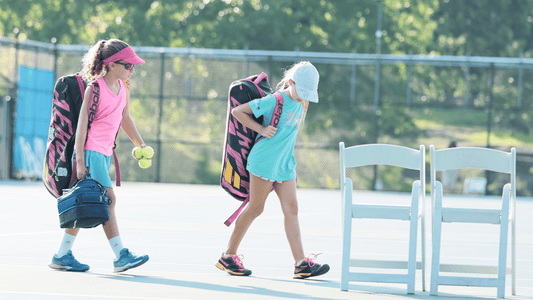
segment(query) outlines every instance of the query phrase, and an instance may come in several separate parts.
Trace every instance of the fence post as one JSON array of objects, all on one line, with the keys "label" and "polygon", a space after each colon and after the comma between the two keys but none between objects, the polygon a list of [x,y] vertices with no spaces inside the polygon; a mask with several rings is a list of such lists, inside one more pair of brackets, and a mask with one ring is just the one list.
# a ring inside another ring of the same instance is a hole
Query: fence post
[{"label": "fence post", "polygon": [[57,78],[57,67],[58,53],[57,44],[57,40],[54,36],[51,40],[51,41],[53,45],[53,50],[54,62],[53,66],[54,78],[54,85]]},{"label": "fence post", "polygon": [[[378,0],[378,27],[376,33],[377,54],[376,69],[375,77],[374,110],[374,138],[373,142],[377,143],[379,135],[379,118],[380,110],[379,112],[380,100],[380,80],[381,46],[380,38],[382,37],[381,29],[382,9],[381,0]],[[375,190],[375,188],[378,176],[378,172],[377,165],[374,165],[374,173],[371,190]]]},{"label": "fence post", "polygon": [[412,70],[413,66],[411,61],[412,59],[412,50],[409,51],[408,70],[408,77],[407,88],[406,103],[408,108],[410,107],[411,101],[411,88],[412,74]]},{"label": "fence post", "polygon": [[158,152],[155,169],[155,182],[160,182],[161,175],[161,168],[162,148],[162,132],[161,132],[163,113],[164,88],[165,68],[164,69],[165,64],[165,52],[163,47],[160,51],[161,67],[160,79],[159,102],[159,110],[158,123],[157,142],[157,146]]},{"label": "fence post", "polygon": [[10,162],[9,158],[11,152],[9,147],[10,133],[10,128],[11,128],[9,120],[10,104],[9,106],[11,97],[8,95],[4,96],[6,97],[2,97],[3,113],[2,117],[2,121],[1,152],[4,154],[0,163],[2,173],[0,175],[0,179],[8,179],[9,177]]},{"label": "fence post", "polygon": [[267,73],[269,81],[272,83],[272,64],[273,60],[271,55],[269,55],[268,58],[268,67],[267,72],[269,73]]},{"label": "fence post", "polygon": [[[492,122],[492,118],[493,96],[493,91],[495,72],[494,63],[491,63],[490,66],[489,90],[489,101],[488,105],[487,124],[487,138],[486,147],[491,149],[490,142],[491,126]],[[491,182],[490,173],[487,169],[487,171],[485,171],[485,176],[487,180],[487,183],[485,187],[485,195],[489,195],[489,190],[488,188]]]},{"label": "fence post", "polygon": [[352,71],[351,80],[350,100],[350,104],[351,106],[355,106],[356,80],[356,64],[355,60],[357,52],[355,48],[353,51]]},{"label": "fence post", "polygon": [[189,101],[191,97],[191,88],[192,90],[191,84],[192,86],[190,73],[191,55],[191,46],[192,45],[188,44],[187,57],[187,71],[186,90],[185,97],[187,101]]},{"label": "fence post", "polygon": [[489,98],[488,105],[487,126],[487,134],[486,147],[490,149],[490,138],[492,119],[491,121],[492,116],[493,98],[493,90],[495,71],[494,67],[494,63],[490,63],[489,84],[489,95],[488,93]]},{"label": "fence post", "polygon": [[520,108],[522,107],[522,101],[523,83],[523,58],[524,58],[523,54],[524,53],[520,54],[520,62],[518,72],[519,70],[518,87],[518,96],[517,107]]},{"label": "fence post", "polygon": [[8,110],[8,123],[9,128],[7,128],[7,150],[9,150],[5,153],[7,163],[6,167],[8,172],[8,178],[11,178],[14,172],[13,157],[12,153],[13,153],[15,142],[14,144],[15,134],[15,114],[16,112],[19,93],[19,88],[18,86],[20,78],[19,69],[19,58],[20,46],[18,38],[20,32],[18,28],[15,28],[14,32],[15,34],[15,63],[14,67],[15,77],[14,75],[15,80],[12,89],[12,97],[9,105],[7,106]]},{"label": "fence post", "polygon": [[243,78],[246,78],[248,74],[248,45],[245,45],[244,49],[244,53],[243,70]]},{"label": "fence post", "polygon": [[464,104],[464,108],[466,111],[469,107],[469,73],[470,71],[468,62],[470,54],[468,52],[466,55],[467,64],[466,62],[465,81],[465,86]]}]

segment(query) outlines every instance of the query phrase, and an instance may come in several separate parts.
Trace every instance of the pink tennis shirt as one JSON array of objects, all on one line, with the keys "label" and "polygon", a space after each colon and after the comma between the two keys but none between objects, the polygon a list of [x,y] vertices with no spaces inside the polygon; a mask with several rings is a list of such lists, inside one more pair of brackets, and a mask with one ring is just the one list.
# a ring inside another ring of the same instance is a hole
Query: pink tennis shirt
[{"label": "pink tennis shirt", "polygon": [[107,156],[111,156],[113,152],[113,148],[116,134],[118,131],[123,116],[123,112],[126,105],[127,97],[126,88],[122,80],[119,80],[120,88],[118,95],[109,89],[103,77],[99,77],[96,81],[100,88],[100,95],[98,103],[93,104],[93,99],[90,99],[89,105],[89,115],[94,106],[97,109],[89,129],[84,150],[92,150],[103,154]]}]

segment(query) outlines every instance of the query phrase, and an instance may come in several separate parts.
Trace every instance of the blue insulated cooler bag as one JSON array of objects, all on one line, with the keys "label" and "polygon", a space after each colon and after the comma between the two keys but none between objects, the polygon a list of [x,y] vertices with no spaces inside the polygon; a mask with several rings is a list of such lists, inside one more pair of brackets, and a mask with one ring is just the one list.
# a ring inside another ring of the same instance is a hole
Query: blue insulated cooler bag
[{"label": "blue insulated cooler bag", "polygon": [[108,206],[111,202],[108,197],[107,189],[91,178],[86,178],[82,180],[75,182],[71,188],[63,190],[62,196],[58,198],[58,208],[60,224],[60,228],[92,228],[104,223],[109,220],[109,211]]}]

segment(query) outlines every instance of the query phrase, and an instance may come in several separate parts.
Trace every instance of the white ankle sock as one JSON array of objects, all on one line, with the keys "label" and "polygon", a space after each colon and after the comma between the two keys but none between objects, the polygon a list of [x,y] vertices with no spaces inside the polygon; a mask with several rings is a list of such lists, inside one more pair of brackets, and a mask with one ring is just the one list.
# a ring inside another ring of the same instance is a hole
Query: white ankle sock
[{"label": "white ankle sock", "polygon": [[61,243],[60,246],[60,247],[56,255],[56,257],[60,258],[61,257],[68,253],[68,251],[72,249],[73,244],[75,240],[76,236],[65,233]]},{"label": "white ankle sock", "polygon": [[121,240],[120,236],[117,236],[110,239],[109,238],[109,242],[114,252],[117,259],[120,258],[120,253],[123,248],[124,248]]}]

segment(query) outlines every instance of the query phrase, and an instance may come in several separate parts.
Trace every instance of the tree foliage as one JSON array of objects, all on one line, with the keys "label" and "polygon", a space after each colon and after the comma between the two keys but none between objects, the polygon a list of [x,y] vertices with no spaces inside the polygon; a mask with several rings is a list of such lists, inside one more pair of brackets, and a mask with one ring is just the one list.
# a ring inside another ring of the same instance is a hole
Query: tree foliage
[{"label": "tree foliage", "polygon": [[[181,1],[161,0],[0,0],[0,36],[14,36],[15,27],[21,34],[20,38],[48,42],[53,38],[64,44],[93,44],[97,39],[120,38],[134,45],[209,48],[240,49],[279,50],[293,50],[297,48],[302,51],[375,53],[378,0],[345,0],[341,1],[321,0],[185,0]],[[511,0],[507,1],[485,0],[460,1],[442,0],[382,0],[382,53],[401,53],[453,55],[504,56],[518,57],[522,52],[527,57],[531,56],[531,36],[533,24],[533,2],[528,0]]]},{"label": "tree foliage", "polygon": [[481,0],[461,1],[439,0],[439,8],[431,18],[439,23],[434,33],[433,43],[430,49],[441,55],[467,55],[500,57],[517,57],[522,54],[527,57],[533,55],[531,51],[533,41],[531,37],[533,26],[533,1],[525,0],[493,1]]},{"label": "tree foliage", "polygon": [[[266,50],[293,50],[297,48],[303,51],[348,52],[371,53],[376,52],[377,2],[373,0],[354,0],[336,1],[314,0],[275,0],[271,1],[249,0],[225,0],[221,1],[195,0],[182,1],[124,0],[111,1],[101,0],[0,0],[0,35],[13,36],[13,29],[18,28],[22,38],[46,42],[54,38],[61,44],[93,44],[97,39],[120,38],[134,45],[155,46],[213,48],[240,49],[244,48]],[[436,1],[419,1],[405,2],[394,0],[384,0],[383,5],[383,53],[414,52],[424,51],[429,45],[436,22],[430,18],[436,8]]]},{"label": "tree foliage", "polygon": [[[378,3],[382,4],[381,53],[490,56],[531,57],[531,36],[533,24],[533,0],[511,0],[507,1],[485,0],[458,1],[448,0],[347,0],[340,1],[322,0],[178,0],[0,0],[0,36],[15,36],[15,30],[21,34],[17,38],[48,42],[55,40],[62,44],[91,44],[100,39],[119,38],[133,45],[163,47],[181,47],[264,50],[330,52],[352,53],[373,53],[377,52],[376,33],[378,26]],[[325,130],[329,127],[346,126],[347,117],[357,115],[359,120],[372,118],[366,110],[350,105],[344,89],[339,89],[337,83],[351,76],[351,68],[341,68],[327,65],[320,68],[326,84],[321,85],[322,111],[310,111],[314,121],[309,125],[309,130]],[[459,94],[463,93],[462,70],[444,67],[428,69],[419,67],[417,83],[412,91],[444,104],[453,104]],[[382,89],[381,103],[394,102],[396,95],[405,94],[407,71],[404,66],[384,74],[395,79],[387,82],[387,90]],[[374,85],[371,70],[359,74],[358,99],[373,99],[373,89],[366,89],[362,84]],[[481,69],[471,69],[471,78],[485,78],[488,73]],[[485,90],[471,85],[472,98],[487,99],[475,96]],[[391,124],[382,124],[381,129],[390,128],[392,136],[398,129],[393,129]],[[397,115],[411,124],[407,116]]]}]

